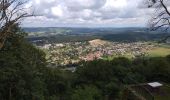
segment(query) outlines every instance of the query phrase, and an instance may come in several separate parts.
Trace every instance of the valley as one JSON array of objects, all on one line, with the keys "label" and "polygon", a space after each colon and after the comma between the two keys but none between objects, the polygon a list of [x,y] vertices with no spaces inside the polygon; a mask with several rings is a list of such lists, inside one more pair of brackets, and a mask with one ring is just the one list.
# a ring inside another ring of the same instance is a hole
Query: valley
[{"label": "valley", "polygon": [[148,31],[147,28],[64,28],[54,27],[50,28],[24,28],[25,31],[29,33],[26,39],[37,47],[45,51],[46,55],[46,59],[50,67],[56,67],[70,65],[74,65],[78,64],[83,61],[92,61],[96,59],[111,60],[117,57],[126,57],[130,59],[133,59],[137,57],[158,57],[165,56],[170,54],[169,40],[164,40],[165,37],[169,36],[169,32],[153,31]]},{"label": "valley", "polygon": [[[150,42],[113,42],[99,39],[95,39],[95,40],[79,42],[73,42],[59,43],[45,44],[41,46],[38,46],[38,47],[46,52],[46,58],[49,64],[49,66],[58,66],[73,65],[78,63],[82,61],[92,61],[96,59],[112,60],[113,59],[116,57],[126,57],[130,59],[133,59],[137,57],[161,56],[165,56],[169,54],[170,54],[170,48],[162,45],[162,47],[156,43]],[[161,51],[163,50],[164,52]]]}]

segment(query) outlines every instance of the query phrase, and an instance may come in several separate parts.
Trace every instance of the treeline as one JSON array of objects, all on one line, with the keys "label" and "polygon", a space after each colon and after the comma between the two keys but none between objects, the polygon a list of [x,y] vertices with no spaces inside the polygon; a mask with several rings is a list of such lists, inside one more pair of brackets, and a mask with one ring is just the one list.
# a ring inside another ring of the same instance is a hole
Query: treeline
[{"label": "treeline", "polygon": [[0,51],[0,99],[3,100],[121,100],[123,92],[125,86],[129,84],[135,84],[156,81],[170,83],[170,56],[165,57],[147,58],[137,58],[133,60],[130,60],[126,58],[115,58],[113,61],[97,60],[89,62],[81,62],[75,73],[69,71],[65,71],[57,68],[52,68],[46,67],[45,53],[33,46],[24,39],[24,33],[17,27],[12,31],[15,33],[8,37],[6,42],[4,46]]},{"label": "treeline", "polygon": [[36,43],[38,45],[44,45],[46,43],[56,43],[71,42],[80,42],[89,41],[95,39],[102,38],[99,36],[85,35],[76,35],[78,36],[74,35],[57,35],[53,36],[48,36],[36,37],[32,37],[26,38],[27,40],[33,43]]},{"label": "treeline", "polygon": [[170,35],[170,34],[166,33],[149,33],[145,32],[147,33],[143,32],[128,32],[128,31],[125,33],[117,34],[113,34],[103,35],[101,39],[106,40],[117,42],[131,42],[146,41],[156,41],[161,42],[159,41],[164,42],[166,42],[166,39],[165,41],[161,41],[164,39],[168,36]]},{"label": "treeline", "polygon": [[[146,41],[155,41],[166,42],[165,38],[170,35],[166,33],[155,34],[139,32],[138,33],[132,32],[125,32],[127,33],[113,34],[108,34],[102,33],[104,34],[89,35],[91,34],[86,35],[82,34],[76,35],[62,35],[46,36],[35,37],[31,37],[25,38],[29,41],[33,43],[36,43],[38,45],[42,45],[48,42],[49,43],[55,43],[72,42],[78,42],[89,41],[95,39],[100,39],[109,41],[118,42],[129,42]],[[162,41],[163,40],[165,41]]]}]

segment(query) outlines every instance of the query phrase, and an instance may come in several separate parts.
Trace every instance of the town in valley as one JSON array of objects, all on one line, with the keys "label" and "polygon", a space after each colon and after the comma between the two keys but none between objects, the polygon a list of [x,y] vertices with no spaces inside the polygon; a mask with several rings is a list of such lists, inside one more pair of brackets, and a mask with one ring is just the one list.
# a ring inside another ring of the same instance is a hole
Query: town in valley
[{"label": "town in valley", "polygon": [[149,55],[148,51],[150,51],[157,47],[154,43],[146,42],[113,42],[104,40],[96,39],[95,40],[79,42],[75,42],[59,43],[46,44],[39,46],[38,47],[45,51],[47,55],[46,58],[50,65],[51,64],[53,66],[62,66],[70,64],[74,64],[78,63],[82,61],[92,61],[96,59],[112,59],[115,57],[121,57],[125,56],[129,58],[135,58],[141,56],[147,56]]}]

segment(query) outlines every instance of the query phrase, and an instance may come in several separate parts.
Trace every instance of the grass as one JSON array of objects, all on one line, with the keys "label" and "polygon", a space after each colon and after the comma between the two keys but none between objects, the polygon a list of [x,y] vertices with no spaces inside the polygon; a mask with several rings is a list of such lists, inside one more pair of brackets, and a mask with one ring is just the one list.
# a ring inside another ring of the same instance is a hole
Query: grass
[{"label": "grass", "polygon": [[166,47],[157,47],[153,49],[148,51],[148,55],[151,57],[164,57],[170,54],[170,48]]}]

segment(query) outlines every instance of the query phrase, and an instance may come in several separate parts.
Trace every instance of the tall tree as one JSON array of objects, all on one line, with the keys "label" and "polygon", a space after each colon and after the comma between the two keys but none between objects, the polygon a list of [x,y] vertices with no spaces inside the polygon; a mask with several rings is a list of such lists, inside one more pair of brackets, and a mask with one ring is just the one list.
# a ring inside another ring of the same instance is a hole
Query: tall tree
[{"label": "tall tree", "polygon": [[3,100],[44,100],[44,90],[45,92],[44,83],[44,73],[43,75],[45,69],[46,63],[45,56],[44,52],[38,49],[24,39],[24,32],[17,26],[19,25],[14,25],[12,30],[10,30],[14,33],[9,35],[3,47],[0,51],[0,99]]},{"label": "tall tree", "polygon": [[0,50],[3,47],[4,43],[9,35],[12,34],[13,34],[11,30],[12,30],[13,25],[20,22],[20,20],[26,17],[34,16],[33,15],[33,13],[30,14],[28,13],[25,5],[28,1],[24,0],[0,0]]},{"label": "tall tree", "polygon": [[150,21],[150,29],[153,30],[162,29],[166,31],[170,28],[170,12],[168,8],[168,3],[170,3],[169,0],[148,0],[148,7],[150,8],[152,8],[150,7],[155,8],[155,14]]}]

